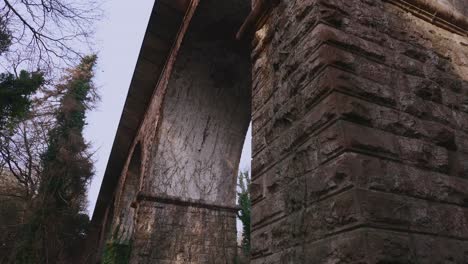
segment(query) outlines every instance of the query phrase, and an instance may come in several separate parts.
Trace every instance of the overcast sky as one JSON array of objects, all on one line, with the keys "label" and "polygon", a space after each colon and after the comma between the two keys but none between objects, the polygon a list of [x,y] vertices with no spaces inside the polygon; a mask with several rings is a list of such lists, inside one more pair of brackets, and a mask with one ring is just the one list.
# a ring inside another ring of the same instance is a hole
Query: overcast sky
[{"label": "overcast sky", "polygon": [[[138,4],[129,4],[129,0],[111,0],[104,4],[105,17],[97,24],[96,41],[99,58],[96,73],[95,82],[99,89],[102,100],[99,104],[97,109],[88,114],[88,125],[85,130],[85,136],[92,144],[93,148],[96,152],[95,159],[96,174],[91,184],[88,195],[89,206],[88,211],[92,214],[110,153],[115,135],[139,52],[154,1],[155,0],[137,0]],[[250,169],[251,148],[250,143],[251,137],[250,128],[241,160],[240,169]]]}]

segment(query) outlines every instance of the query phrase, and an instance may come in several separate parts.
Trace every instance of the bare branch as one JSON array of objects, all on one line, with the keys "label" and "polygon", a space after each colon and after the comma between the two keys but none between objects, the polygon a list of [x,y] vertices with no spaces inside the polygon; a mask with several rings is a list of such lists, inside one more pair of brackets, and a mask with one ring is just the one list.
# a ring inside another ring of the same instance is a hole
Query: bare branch
[{"label": "bare branch", "polygon": [[[82,57],[83,53],[89,53],[91,44],[90,38],[93,33],[93,22],[100,17],[100,10],[96,0],[82,0],[78,1],[66,0],[0,0],[5,5],[0,8],[0,16],[8,21],[8,26],[12,35],[13,42],[10,48],[10,52],[16,56],[7,56],[6,64],[11,64],[12,59],[23,68],[34,70],[40,69],[44,71],[49,72],[76,64]],[[21,55],[19,61],[17,54]]]}]

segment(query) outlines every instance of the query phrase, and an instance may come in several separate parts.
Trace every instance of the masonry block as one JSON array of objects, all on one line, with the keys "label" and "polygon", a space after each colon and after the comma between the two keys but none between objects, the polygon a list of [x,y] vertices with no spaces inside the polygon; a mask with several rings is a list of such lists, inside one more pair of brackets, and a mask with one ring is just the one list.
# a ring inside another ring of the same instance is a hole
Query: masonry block
[{"label": "masonry block", "polygon": [[[446,27],[436,21],[424,17],[403,3],[410,2],[421,8],[442,8],[439,1],[433,4],[426,1],[379,1],[310,0],[281,2],[272,9],[256,35],[253,57],[255,66],[253,102],[253,180],[252,263],[467,263],[468,239],[467,121],[466,102],[468,72],[466,38],[458,29]],[[441,11],[440,19],[450,19],[441,14],[449,9],[462,19],[453,22],[464,26],[465,7],[451,2],[451,8]]]}]

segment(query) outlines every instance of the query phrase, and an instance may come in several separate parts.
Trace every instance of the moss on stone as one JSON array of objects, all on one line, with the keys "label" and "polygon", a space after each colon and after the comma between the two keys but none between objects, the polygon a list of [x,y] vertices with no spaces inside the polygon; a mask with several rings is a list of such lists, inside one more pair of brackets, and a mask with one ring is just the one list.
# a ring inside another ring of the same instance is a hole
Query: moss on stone
[{"label": "moss on stone", "polygon": [[104,250],[103,257],[103,264],[128,264],[130,260],[131,250],[131,244],[108,243],[107,243]]}]

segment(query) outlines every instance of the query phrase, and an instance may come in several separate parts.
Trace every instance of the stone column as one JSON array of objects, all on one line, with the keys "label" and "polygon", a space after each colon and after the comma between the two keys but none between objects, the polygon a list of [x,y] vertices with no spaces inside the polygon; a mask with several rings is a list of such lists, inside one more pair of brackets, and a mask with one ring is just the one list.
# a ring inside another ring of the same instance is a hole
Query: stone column
[{"label": "stone column", "polygon": [[467,28],[459,18],[466,18],[464,10],[452,9],[452,16],[426,10],[427,5],[405,5],[405,1],[355,0],[284,0],[270,12],[264,25],[256,32],[253,55],[253,176],[252,263],[468,263],[468,49]]},{"label": "stone column", "polygon": [[167,92],[164,96],[158,127],[154,141],[150,143],[149,161],[145,168],[142,190],[138,196],[138,208],[136,228],[134,236],[131,263],[198,263],[227,264],[234,263],[237,250],[236,227],[236,182],[239,161],[245,136],[250,120],[250,89],[251,85],[250,62],[250,50],[235,40],[235,33],[250,8],[250,1],[217,1],[203,0],[198,6],[179,51],[167,85]]}]

